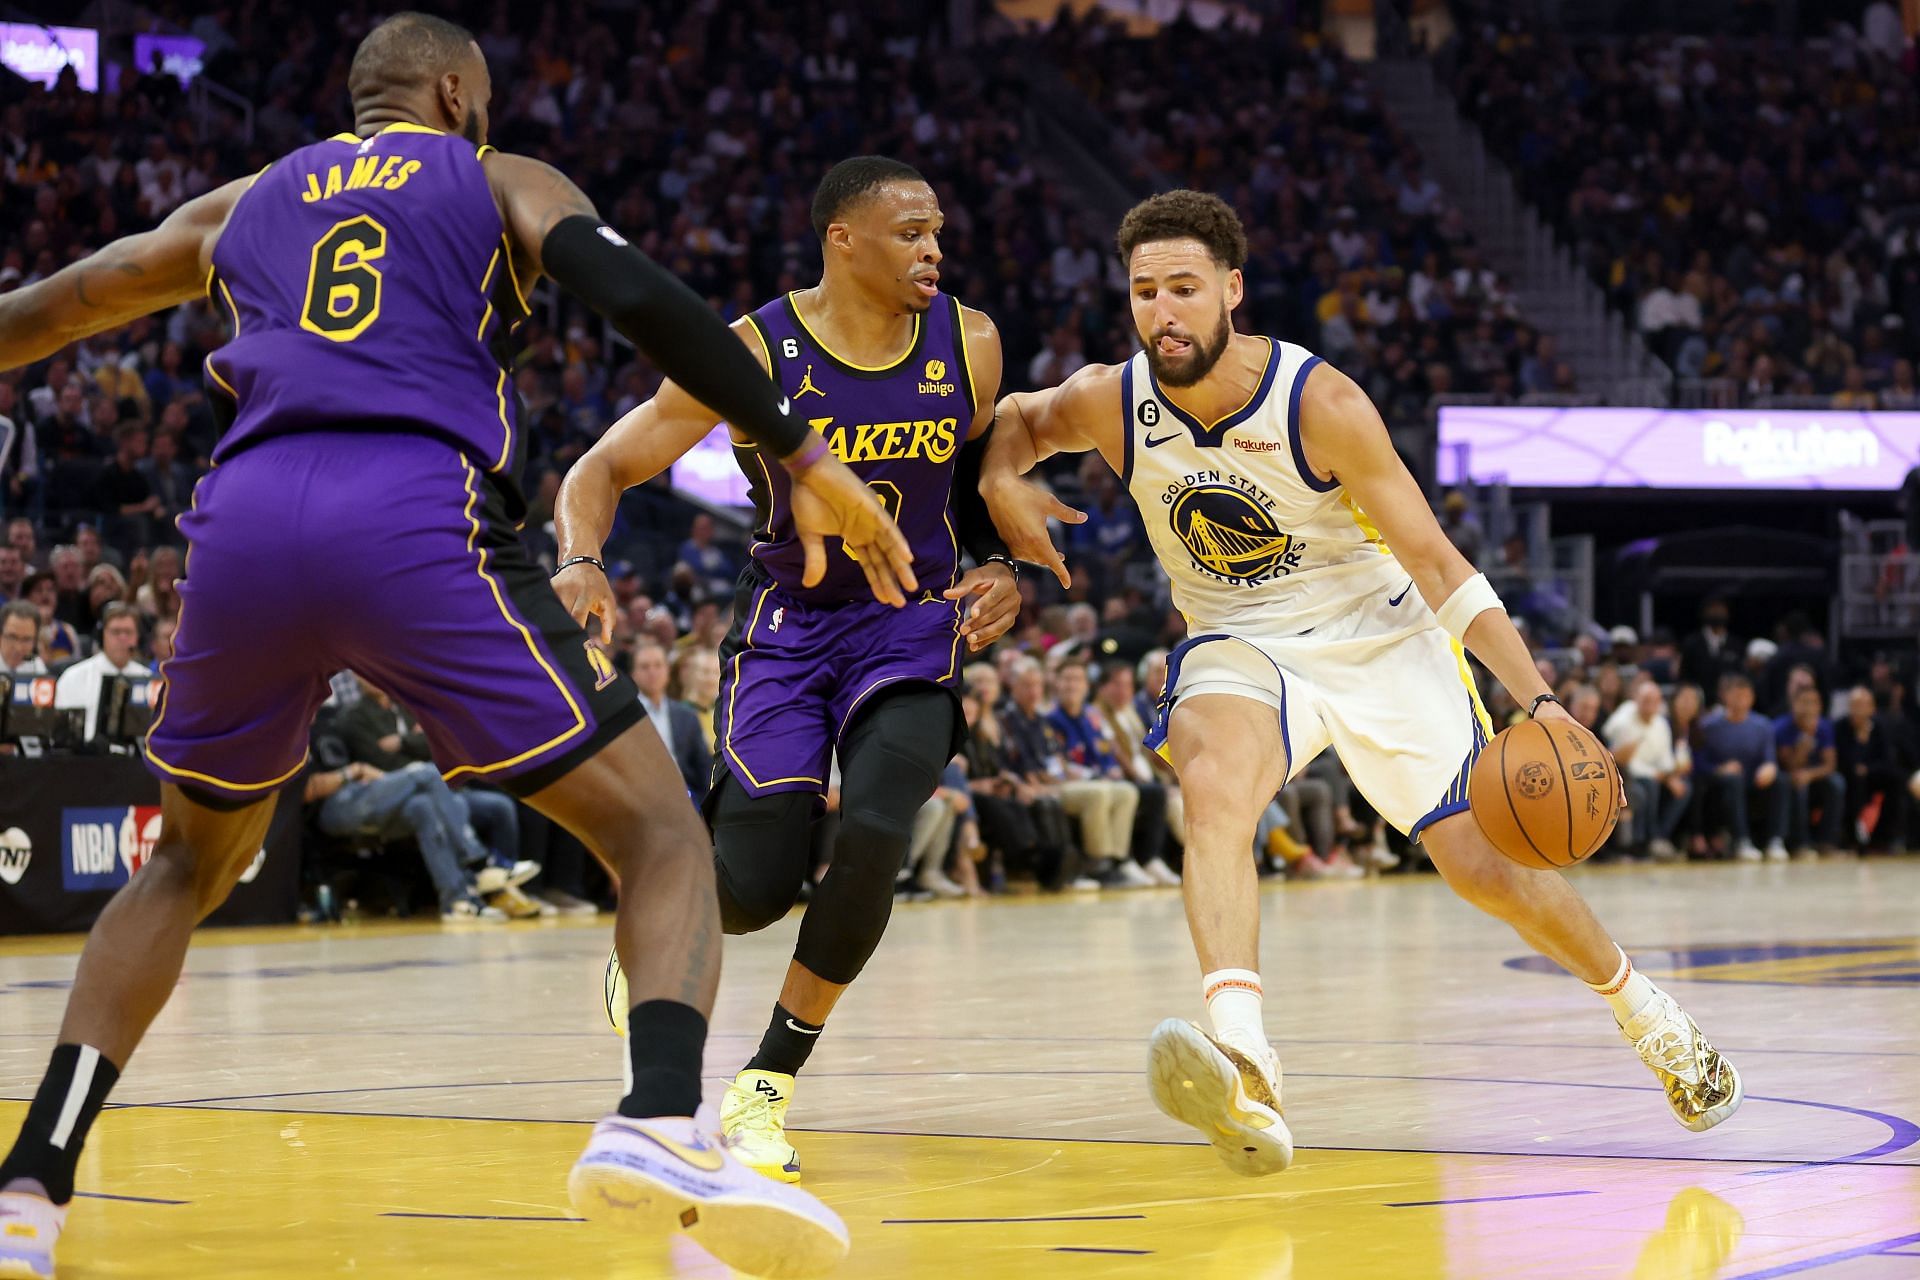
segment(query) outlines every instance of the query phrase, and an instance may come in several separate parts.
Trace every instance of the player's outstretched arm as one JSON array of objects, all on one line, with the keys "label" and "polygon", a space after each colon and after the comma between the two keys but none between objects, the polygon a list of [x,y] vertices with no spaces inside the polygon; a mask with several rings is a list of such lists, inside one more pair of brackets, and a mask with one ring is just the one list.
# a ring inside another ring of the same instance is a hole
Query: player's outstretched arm
[{"label": "player's outstretched arm", "polygon": [[793,521],[806,553],[803,582],[816,584],[826,573],[824,536],[837,535],[856,553],[877,599],[901,607],[916,588],[910,548],[876,494],[828,452],[824,439],[791,413],[788,400],[696,294],[601,221],[583,192],[551,166],[529,158],[489,152],[483,162],[510,233],[536,273],[547,275],[607,319],[669,377],[782,462],[794,479]]},{"label": "player's outstretched arm", "polygon": [[1086,366],[1057,387],[1041,391],[1011,394],[1000,401],[988,452],[982,464],[981,485],[995,523],[1016,558],[1048,567],[1064,588],[1071,586],[1071,575],[1046,526],[1050,518],[1073,524],[1083,523],[1087,516],[1059,501],[1047,488],[1024,478],[1040,461],[1055,454],[1097,449],[1112,463],[1120,454],[1119,366]]},{"label": "player's outstretched arm", "polygon": [[[1491,587],[1446,537],[1419,487],[1394,450],[1388,430],[1365,392],[1344,374],[1323,362],[1309,374],[1300,409],[1301,449],[1319,480],[1337,479],[1378,528],[1442,624],[1474,653],[1522,706],[1550,690],[1540,676],[1531,655]],[[1557,704],[1542,704],[1544,713],[1558,712]]]},{"label": "player's outstretched arm", "polygon": [[[568,471],[555,502],[555,522],[561,568],[552,583],[563,604],[584,628],[597,615],[602,644],[611,643],[614,624],[614,596],[604,571],[598,565],[622,493],[661,474],[710,433],[720,418],[674,382],[666,381],[652,398],[622,416]],[[731,328],[757,359],[758,340],[744,319]]]},{"label": "player's outstretched arm", "polygon": [[40,281],[0,297],[0,368],[10,369],[42,360],[69,344],[203,294],[214,245],[237,198],[251,182],[251,177],[232,182],[180,205],[155,229],[124,237]]}]

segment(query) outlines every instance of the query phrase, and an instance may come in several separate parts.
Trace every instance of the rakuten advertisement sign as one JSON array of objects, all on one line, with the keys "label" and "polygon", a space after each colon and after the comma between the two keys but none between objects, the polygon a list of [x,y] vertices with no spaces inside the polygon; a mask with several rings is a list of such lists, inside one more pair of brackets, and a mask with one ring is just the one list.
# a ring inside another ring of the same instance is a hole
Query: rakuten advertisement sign
[{"label": "rakuten advertisement sign", "polygon": [[1920,413],[1847,411],[1697,411],[1644,408],[1567,408],[1444,406],[1439,409],[1438,477],[1442,484],[1501,481],[1517,487],[1594,488],[1829,490],[1895,490],[1920,458]]},{"label": "rakuten advertisement sign", "polygon": [[99,86],[98,32],[94,29],[19,23],[0,23],[0,62],[22,77],[52,88],[60,72],[69,65],[75,70],[79,89],[97,93]]}]

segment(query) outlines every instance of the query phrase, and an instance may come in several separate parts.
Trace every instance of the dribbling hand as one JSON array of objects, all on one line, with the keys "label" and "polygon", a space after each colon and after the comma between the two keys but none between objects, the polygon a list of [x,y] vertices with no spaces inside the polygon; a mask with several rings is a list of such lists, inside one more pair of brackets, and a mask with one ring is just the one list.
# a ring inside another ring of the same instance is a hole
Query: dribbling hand
[{"label": "dribbling hand", "polygon": [[[1619,810],[1624,813],[1630,809],[1630,797],[1625,784],[1625,775],[1609,748],[1601,741],[1600,747],[1612,765],[1618,790]],[[1556,701],[1548,702],[1542,701],[1532,717],[1539,720],[1561,719],[1573,723],[1580,723],[1563,705]]]},{"label": "dribbling hand", "polygon": [[1071,588],[1071,574],[1060,551],[1054,546],[1047,527],[1049,517],[1074,525],[1085,523],[1087,515],[1068,506],[1041,485],[1024,478],[1009,478],[983,489],[995,526],[1007,544],[1013,558],[1049,568],[1063,588]]},{"label": "dribbling hand", "polygon": [[967,641],[970,652],[977,652],[994,643],[1008,631],[1017,619],[1021,603],[1015,574],[1005,564],[994,562],[969,570],[954,586],[943,593],[946,599],[957,600],[973,597],[960,633]]},{"label": "dribbling hand", "polygon": [[827,567],[825,537],[839,536],[861,568],[877,601],[896,607],[905,607],[908,593],[918,591],[910,546],[876,493],[837,458],[824,455],[792,480],[792,520],[804,551],[803,586],[814,587],[824,578]]},{"label": "dribbling hand", "polygon": [[609,581],[604,572],[591,563],[580,562],[565,568],[552,579],[552,585],[562,604],[577,623],[593,635],[594,630],[588,620],[595,615],[599,616],[598,639],[603,647],[612,643],[617,604]]}]

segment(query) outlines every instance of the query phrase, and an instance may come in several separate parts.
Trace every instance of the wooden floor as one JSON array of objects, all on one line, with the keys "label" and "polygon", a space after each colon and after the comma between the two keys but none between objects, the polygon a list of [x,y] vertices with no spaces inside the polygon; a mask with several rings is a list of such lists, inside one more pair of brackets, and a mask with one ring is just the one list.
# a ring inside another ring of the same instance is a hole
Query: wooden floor
[{"label": "wooden floor", "polygon": [[[1743,1069],[1746,1107],[1708,1136],[1682,1131],[1596,999],[1425,877],[1277,888],[1265,894],[1268,1024],[1287,1066],[1286,1105],[1301,1151],[1293,1171],[1264,1181],[1238,1179],[1147,1100],[1145,1034],[1164,1015],[1198,1016],[1197,975],[1176,891],[901,908],[881,953],[822,1038],[790,1113],[812,1188],[846,1216],[855,1244],[845,1277],[1188,1277],[1227,1280],[1562,1277],[1878,1280],[1920,1273],[1920,859],[1858,863],[1585,870],[1577,878],[1612,928]],[[209,933],[90,1141],[63,1255],[62,1277],[633,1277],[726,1275],[692,1245],[644,1247],[570,1219],[563,1180],[591,1121],[616,1099],[620,1049],[599,1012],[606,923],[443,929],[435,925]],[[0,1099],[29,1096],[59,1018],[77,939],[0,941]],[[707,1066],[711,1099],[750,1053],[796,935],[794,922],[732,941]],[[10,1133],[25,1108],[0,1100],[0,1126]]]}]

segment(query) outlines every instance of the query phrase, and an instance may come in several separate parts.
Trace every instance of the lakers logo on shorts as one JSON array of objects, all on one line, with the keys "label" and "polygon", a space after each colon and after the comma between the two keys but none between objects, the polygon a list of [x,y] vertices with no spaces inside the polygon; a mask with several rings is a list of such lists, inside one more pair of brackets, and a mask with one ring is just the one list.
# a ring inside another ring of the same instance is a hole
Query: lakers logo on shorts
[{"label": "lakers logo on shorts", "polygon": [[1271,514],[1252,493],[1228,484],[1200,484],[1183,490],[1172,502],[1168,513],[1172,528],[1199,568],[1220,578],[1252,585],[1292,571],[1298,560],[1298,540],[1279,529]]},{"label": "lakers logo on shorts", "polygon": [[591,640],[584,645],[589,665],[595,677],[595,691],[605,690],[616,679],[617,673],[610,659],[602,649]]}]

